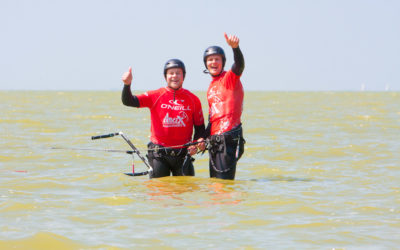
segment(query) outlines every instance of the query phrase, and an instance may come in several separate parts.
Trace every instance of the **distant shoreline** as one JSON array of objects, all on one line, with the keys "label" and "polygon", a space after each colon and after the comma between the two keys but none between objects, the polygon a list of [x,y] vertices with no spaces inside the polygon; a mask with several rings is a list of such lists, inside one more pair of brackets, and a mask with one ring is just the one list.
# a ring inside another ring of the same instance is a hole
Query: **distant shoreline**
[{"label": "distant shoreline", "polygon": [[[396,93],[400,92],[400,90],[245,90],[245,92],[272,92],[293,93],[297,92],[302,93],[302,92],[306,93],[313,92],[326,93],[335,92],[340,93],[344,92],[365,93]],[[123,90],[68,90],[61,90],[63,89],[57,90],[26,90],[0,89],[0,92],[120,92]],[[147,91],[149,90],[131,90],[135,93],[142,93]],[[207,92],[207,90],[194,90],[188,89],[192,92]]]}]

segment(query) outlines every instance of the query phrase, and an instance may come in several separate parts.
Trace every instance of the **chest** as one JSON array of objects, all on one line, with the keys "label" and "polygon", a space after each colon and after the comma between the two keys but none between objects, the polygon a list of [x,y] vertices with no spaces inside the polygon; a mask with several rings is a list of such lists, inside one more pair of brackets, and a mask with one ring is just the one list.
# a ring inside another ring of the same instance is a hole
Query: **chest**
[{"label": "chest", "polygon": [[219,83],[219,81],[215,81],[210,84],[210,85],[207,92],[207,99],[210,101],[216,98],[218,99],[222,99],[224,97],[224,93],[225,89]]},{"label": "chest", "polygon": [[154,107],[158,111],[163,113],[168,112],[174,113],[175,112],[182,112],[182,111],[191,113],[194,109],[194,106],[192,101],[184,96],[180,96],[178,95],[174,96],[173,94],[169,94],[161,97],[160,98],[156,103]]}]

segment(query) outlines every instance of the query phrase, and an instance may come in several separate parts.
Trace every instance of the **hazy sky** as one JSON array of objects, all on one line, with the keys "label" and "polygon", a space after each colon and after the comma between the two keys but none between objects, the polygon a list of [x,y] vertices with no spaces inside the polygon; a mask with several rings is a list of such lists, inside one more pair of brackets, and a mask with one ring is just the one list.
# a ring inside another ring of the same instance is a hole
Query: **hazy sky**
[{"label": "hazy sky", "polygon": [[0,0],[0,90],[122,90],[121,76],[131,65],[133,69],[133,89],[142,90],[155,89],[166,85],[162,72],[164,64],[169,58],[178,58],[184,61],[188,72],[183,86],[190,90],[206,90],[211,77],[202,73],[204,68],[202,55],[206,47],[219,44],[226,50],[228,68],[233,64],[232,51],[225,42],[223,31],[240,37],[240,46],[245,58],[246,66],[242,79],[245,90],[302,90],[306,91],[345,90],[358,91],[364,83],[366,90],[383,91],[388,87],[392,90],[400,91],[400,1],[396,0],[287,0],[231,1],[219,0],[141,0]]}]

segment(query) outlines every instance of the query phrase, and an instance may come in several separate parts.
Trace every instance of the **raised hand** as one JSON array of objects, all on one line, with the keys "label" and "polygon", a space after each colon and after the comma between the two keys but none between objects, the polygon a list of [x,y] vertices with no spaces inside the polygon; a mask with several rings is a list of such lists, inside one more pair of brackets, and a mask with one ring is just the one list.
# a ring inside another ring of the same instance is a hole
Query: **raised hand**
[{"label": "raised hand", "polygon": [[226,40],[227,44],[233,48],[237,48],[239,45],[239,38],[235,35],[229,35],[229,36],[225,33],[224,32],[224,36]]},{"label": "raised hand", "polygon": [[131,85],[132,79],[133,78],[132,75],[132,69],[133,68],[129,67],[128,71],[124,73],[122,77],[122,81],[123,81],[125,85]]}]

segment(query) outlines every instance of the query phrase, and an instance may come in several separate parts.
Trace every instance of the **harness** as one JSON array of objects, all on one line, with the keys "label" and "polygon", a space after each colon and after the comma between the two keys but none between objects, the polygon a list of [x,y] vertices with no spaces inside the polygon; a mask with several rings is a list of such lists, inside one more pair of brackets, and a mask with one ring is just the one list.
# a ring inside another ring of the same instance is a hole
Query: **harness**
[{"label": "harness", "polygon": [[186,147],[184,148],[180,148],[164,147],[160,145],[155,144],[151,142],[148,145],[148,153],[147,157],[162,158],[171,157],[184,158],[184,160],[182,164],[182,176],[185,176],[184,171],[187,161],[192,161],[192,163],[195,159],[191,157]]},{"label": "harness", "polygon": [[[223,134],[218,135],[218,134],[210,136],[206,141],[206,147],[209,151],[211,155],[216,155],[214,154],[223,152],[223,155],[226,156],[227,154],[227,144],[233,145],[232,144],[236,143],[235,161],[238,161],[241,156],[240,151],[240,145],[242,140],[245,145],[245,140],[242,135],[242,129],[241,124],[233,129]],[[214,162],[213,157],[210,157],[210,162],[213,169],[217,172],[222,173],[228,172],[232,169],[230,167],[226,169],[222,170],[217,169]]]},{"label": "harness", "polygon": [[186,156],[188,152],[187,148],[176,148],[164,147],[160,145],[155,144],[150,142],[148,145],[148,153],[153,155],[153,156],[157,158],[168,157],[184,157]]}]

